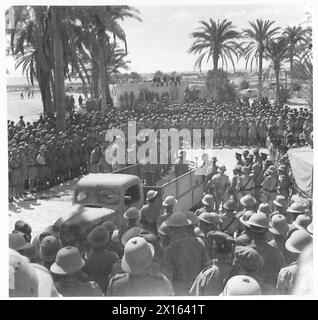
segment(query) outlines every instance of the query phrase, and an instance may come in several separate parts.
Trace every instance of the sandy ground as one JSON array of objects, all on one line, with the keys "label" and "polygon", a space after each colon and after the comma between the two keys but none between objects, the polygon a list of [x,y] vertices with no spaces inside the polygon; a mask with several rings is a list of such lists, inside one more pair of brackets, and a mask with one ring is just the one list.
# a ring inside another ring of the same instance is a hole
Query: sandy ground
[{"label": "sandy ground", "polygon": [[[56,221],[61,216],[67,212],[71,206],[73,190],[77,180],[75,180],[53,188],[44,193],[37,195],[45,198],[29,201],[22,201],[11,203],[9,205],[9,217],[8,221],[9,225],[9,231],[13,230],[14,223],[18,220],[22,220],[30,224],[32,227],[34,234]],[[239,151],[242,149],[234,148],[226,148],[212,150],[213,151],[213,155],[217,157],[218,161],[218,165],[224,164],[227,169],[226,173],[232,179],[232,171],[236,163],[235,160],[235,152]]]},{"label": "sandy ground", "polygon": [[[40,114],[42,113],[43,109],[42,103],[41,96],[39,91],[35,91],[33,99],[28,99],[27,95],[28,94],[24,93],[24,99],[20,99],[20,91],[12,92],[7,92],[7,119],[15,122],[19,120],[20,115],[24,116],[24,120],[32,122],[38,120]],[[75,102],[75,108],[79,107],[78,104],[78,98],[80,94],[76,93],[67,92],[68,95],[73,95]],[[85,97],[82,95],[83,99]]]}]

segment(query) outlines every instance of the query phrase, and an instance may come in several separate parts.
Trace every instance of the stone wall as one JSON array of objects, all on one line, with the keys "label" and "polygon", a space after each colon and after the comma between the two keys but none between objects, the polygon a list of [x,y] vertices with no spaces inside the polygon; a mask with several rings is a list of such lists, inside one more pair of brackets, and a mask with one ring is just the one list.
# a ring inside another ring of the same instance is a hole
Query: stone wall
[{"label": "stone wall", "polygon": [[176,86],[174,84],[171,86],[165,86],[167,85],[157,87],[157,84],[153,85],[152,83],[140,83],[122,84],[118,84],[110,85],[110,90],[113,101],[116,108],[120,108],[123,103],[123,99],[125,99],[125,94],[127,100],[127,94],[129,99],[132,92],[134,97],[135,101],[141,98],[140,97],[145,95],[145,92],[157,94],[161,97],[164,94],[168,93],[171,100],[180,103],[184,102],[184,94],[188,84],[187,82],[182,82]]}]

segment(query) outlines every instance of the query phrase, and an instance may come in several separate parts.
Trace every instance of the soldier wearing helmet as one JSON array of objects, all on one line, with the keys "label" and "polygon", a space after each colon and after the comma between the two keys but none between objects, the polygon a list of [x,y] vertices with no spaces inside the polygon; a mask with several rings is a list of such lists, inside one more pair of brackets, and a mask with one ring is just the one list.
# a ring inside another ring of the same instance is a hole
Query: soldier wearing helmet
[{"label": "soldier wearing helmet", "polygon": [[208,265],[209,259],[206,246],[202,238],[190,236],[188,232],[188,227],[193,223],[181,212],[175,212],[162,224],[170,231],[171,241],[164,253],[163,261],[163,266],[171,281],[176,295],[187,295],[193,282],[200,271]]},{"label": "soldier wearing helmet", "polygon": [[[286,248],[291,254],[290,259],[290,263],[285,267],[281,269],[278,275],[277,284],[277,288],[281,294],[291,294],[295,284],[296,278],[298,274],[298,263],[300,255],[306,249],[312,244],[312,237],[307,231],[303,230],[296,230],[288,239],[285,244]],[[312,253],[312,247],[311,250]]]}]

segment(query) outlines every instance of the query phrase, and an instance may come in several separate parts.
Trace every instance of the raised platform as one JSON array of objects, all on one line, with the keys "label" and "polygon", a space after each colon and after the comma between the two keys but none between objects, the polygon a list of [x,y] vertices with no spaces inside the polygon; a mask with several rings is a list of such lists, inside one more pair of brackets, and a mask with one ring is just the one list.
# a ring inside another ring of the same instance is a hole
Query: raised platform
[{"label": "raised platform", "polygon": [[145,95],[145,92],[159,94],[160,98],[164,94],[169,94],[170,100],[178,103],[182,103],[184,101],[184,97],[185,91],[188,85],[188,82],[182,82],[176,86],[174,85],[165,86],[167,85],[157,87],[157,84],[153,85],[152,83],[140,83],[122,84],[118,84],[110,85],[110,90],[114,105],[117,109],[123,105],[123,101],[125,101],[125,96],[126,94],[126,99],[130,99],[131,94],[133,94],[135,101],[140,99],[141,95]]}]

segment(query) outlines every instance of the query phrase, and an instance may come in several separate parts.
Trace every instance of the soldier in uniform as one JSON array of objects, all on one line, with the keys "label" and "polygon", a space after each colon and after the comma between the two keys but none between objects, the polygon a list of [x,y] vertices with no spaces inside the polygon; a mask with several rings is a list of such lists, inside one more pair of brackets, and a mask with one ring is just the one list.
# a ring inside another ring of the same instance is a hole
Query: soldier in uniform
[{"label": "soldier in uniform", "polygon": [[280,165],[278,169],[278,177],[279,181],[278,188],[278,192],[279,194],[284,196],[287,197],[289,196],[290,192],[291,183],[290,178],[287,172],[287,169],[285,165]]},{"label": "soldier in uniform", "polygon": [[244,166],[244,163],[242,159],[242,154],[240,153],[235,152],[235,156],[237,163],[237,165]]},{"label": "soldier in uniform", "polygon": [[256,280],[259,284],[263,295],[272,295],[277,294],[275,287],[268,285],[263,281],[261,275],[261,271],[264,266],[264,260],[260,254],[254,249],[248,246],[235,246],[233,266],[236,270],[236,274],[249,276]]},{"label": "soldier in uniform", "polygon": [[250,173],[250,169],[249,171],[248,167],[243,167],[242,170],[242,175],[237,178],[237,182],[236,187],[238,201],[240,201],[240,199],[246,195],[254,195],[255,188],[255,184],[253,176]]},{"label": "soldier in uniform", "polygon": [[116,274],[110,279],[107,291],[107,296],[173,296],[174,294],[171,283],[166,276],[156,270],[151,269],[155,252],[155,248],[144,239],[141,237],[133,237],[125,244],[124,255],[121,264],[121,268],[125,273]]},{"label": "soldier in uniform", "polygon": [[110,237],[108,231],[102,226],[97,226],[87,235],[87,241],[90,247],[87,253],[87,257],[85,265],[83,269],[88,275],[91,280],[96,282],[105,294],[108,284],[108,277],[111,271],[113,265],[118,259],[119,261],[119,256],[114,252],[110,251],[107,247],[109,243]]},{"label": "soldier in uniform", "polygon": [[279,183],[276,167],[274,166],[270,166],[266,171],[264,180],[262,184],[260,192],[261,192],[260,198],[262,202],[266,202],[270,204],[272,206],[274,200],[275,200]]},{"label": "soldier in uniform", "polygon": [[269,222],[267,216],[262,213],[255,213],[244,223],[249,229],[249,234],[251,237],[251,242],[249,246],[256,250],[260,254],[264,260],[264,266],[262,270],[262,280],[268,285],[275,287],[277,279],[278,274],[280,270],[284,264],[284,260],[282,255],[279,250],[273,247],[267,243],[266,234],[268,230],[269,226]]},{"label": "soldier in uniform", "polygon": [[226,171],[226,167],[223,165],[221,165],[218,170],[219,173],[213,176],[209,182],[208,181],[207,187],[209,191],[213,196],[215,201],[215,205],[214,209],[217,213],[218,212],[220,205],[226,201],[228,199],[229,195],[228,191],[230,186],[230,182],[229,178],[224,172]]},{"label": "soldier in uniform", "polygon": [[253,177],[255,185],[255,191],[254,195],[256,199],[259,199],[261,187],[265,177],[264,176],[262,169],[262,168],[257,161],[252,167]]},{"label": "soldier in uniform", "polygon": [[85,264],[84,260],[82,258],[78,249],[72,246],[68,246],[59,250],[56,256],[55,262],[51,265],[50,270],[56,277],[56,287],[59,294],[64,297],[78,297],[99,296],[103,296],[102,292],[97,283],[91,281],[87,282],[83,282],[82,270]]},{"label": "soldier in uniform", "polygon": [[287,222],[286,217],[280,214],[274,213],[270,218],[269,224],[270,226],[269,230],[273,237],[268,243],[275,248],[277,248],[281,253],[284,258],[285,263],[289,263],[289,256],[290,254],[286,248],[285,245],[287,238],[287,234],[289,230],[289,227]]},{"label": "soldier in uniform", "polygon": [[238,231],[239,225],[239,221],[236,216],[237,205],[235,200],[230,199],[226,201],[223,205],[223,211],[220,215],[220,217],[221,223],[219,227],[221,231],[226,233],[233,237],[236,232]]},{"label": "soldier in uniform", "polygon": [[210,231],[207,235],[206,240],[208,244],[208,248],[209,254],[212,264],[208,267],[204,269],[199,273],[194,282],[189,292],[189,295],[203,296],[207,296],[218,295],[222,292],[227,281],[233,275],[234,271],[232,264],[232,251],[234,240],[232,237],[225,233],[218,231]]},{"label": "soldier in uniform", "polygon": [[157,203],[158,195],[158,191],[153,190],[149,190],[147,193],[146,199],[147,203],[141,208],[140,213],[140,223],[142,227],[146,230],[155,234],[156,234],[157,230],[157,221],[159,217],[160,217],[162,212]]},{"label": "soldier in uniform", "polygon": [[229,192],[232,197],[237,201],[237,193],[236,186],[238,177],[241,175],[241,171],[242,167],[241,165],[236,165],[233,170],[233,176],[231,182],[230,190]]},{"label": "soldier in uniform", "polygon": [[277,288],[280,293],[285,295],[288,294],[292,294],[295,284],[298,273],[299,256],[307,247],[311,245],[313,239],[311,235],[307,231],[303,230],[296,230],[287,240],[285,245],[287,250],[291,253],[290,256],[290,263],[285,267],[281,269],[278,275],[277,284]]},{"label": "soldier in uniform", "polygon": [[157,226],[159,226],[170,217],[175,210],[175,207],[177,203],[177,200],[172,196],[167,196],[162,203],[163,213],[162,215],[158,217],[157,224]]},{"label": "soldier in uniform", "polygon": [[214,206],[215,202],[213,195],[209,194],[205,194],[202,200],[203,207],[196,210],[195,214],[198,216],[205,212],[212,212],[214,210]]},{"label": "soldier in uniform", "polygon": [[171,242],[165,250],[163,260],[163,267],[173,285],[174,291],[176,295],[187,295],[190,289],[192,284],[199,272],[207,266],[209,262],[209,259],[206,246],[203,240],[198,237],[190,236],[187,230],[192,223],[182,212],[174,212],[164,224],[170,229]]},{"label": "soldier in uniform", "polygon": [[198,228],[195,229],[196,234],[201,237],[204,241],[206,238],[207,233],[211,231],[215,231],[219,230],[219,226],[221,222],[221,221],[217,213],[213,212],[205,212],[199,215],[199,224]]},{"label": "soldier in uniform", "polygon": [[99,160],[102,155],[101,151],[98,145],[95,145],[94,148],[91,153],[90,158],[90,172],[92,173],[96,173],[97,171],[97,165],[99,161]]}]

